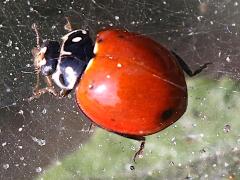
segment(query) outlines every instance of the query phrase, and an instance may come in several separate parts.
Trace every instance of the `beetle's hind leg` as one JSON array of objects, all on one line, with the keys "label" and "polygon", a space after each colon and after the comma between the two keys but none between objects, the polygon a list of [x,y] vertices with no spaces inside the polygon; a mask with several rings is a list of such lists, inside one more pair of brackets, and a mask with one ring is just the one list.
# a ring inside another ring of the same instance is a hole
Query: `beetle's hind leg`
[{"label": "beetle's hind leg", "polygon": [[175,56],[177,61],[181,67],[188,76],[192,77],[198,74],[203,70],[207,68],[209,64],[213,64],[211,63],[206,63],[201,66],[196,70],[194,71],[192,71],[188,65],[184,62],[184,60],[173,51],[171,51],[174,56]]},{"label": "beetle's hind leg", "polygon": [[145,137],[142,141],[141,139],[141,143],[138,150],[134,155],[133,160],[135,164],[136,162],[136,158],[141,155],[142,155],[145,145]]},{"label": "beetle's hind leg", "polygon": [[141,155],[142,155],[145,144],[146,139],[145,138],[144,136],[132,135],[118,133],[114,132],[117,134],[124,137],[138,141],[142,142],[141,143],[137,152],[134,154],[133,159],[134,163],[136,163],[136,158]]}]

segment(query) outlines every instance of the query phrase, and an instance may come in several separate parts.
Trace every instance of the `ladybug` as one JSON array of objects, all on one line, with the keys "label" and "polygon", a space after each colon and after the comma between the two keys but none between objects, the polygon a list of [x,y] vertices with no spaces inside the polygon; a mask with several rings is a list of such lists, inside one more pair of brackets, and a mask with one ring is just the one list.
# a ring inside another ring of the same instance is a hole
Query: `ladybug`
[{"label": "ladybug", "polygon": [[[143,151],[146,136],[156,133],[166,128],[178,120],[186,111],[188,98],[187,89],[184,72],[190,76],[194,76],[206,68],[209,63],[205,64],[195,71],[193,73],[186,63],[175,53],[169,50],[149,37],[137,33],[131,32],[121,29],[106,29],[99,32],[94,43],[88,31],[79,29],[73,31],[70,27],[70,32],[63,36],[61,45],[56,41],[44,41],[41,47],[39,44],[40,38],[36,26],[34,26],[37,36],[37,42],[38,46],[33,50],[34,60],[34,64],[37,74],[37,84],[34,91],[34,96],[29,99],[31,100],[49,91],[56,96],[65,96],[73,90],[75,90],[76,101],[79,108],[82,113],[95,124],[102,128],[128,138],[142,141],[139,149],[134,156],[134,160]],[[46,78],[47,88],[39,89],[39,76],[40,73]],[[52,85],[55,84],[62,90],[59,94]]]}]

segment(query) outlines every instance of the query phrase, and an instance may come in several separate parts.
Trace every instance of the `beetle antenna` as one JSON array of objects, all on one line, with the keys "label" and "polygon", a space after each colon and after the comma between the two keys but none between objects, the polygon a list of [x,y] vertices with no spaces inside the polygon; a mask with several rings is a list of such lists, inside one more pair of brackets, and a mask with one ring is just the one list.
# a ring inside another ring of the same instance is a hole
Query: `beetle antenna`
[{"label": "beetle antenna", "polygon": [[40,36],[37,25],[35,24],[37,23],[33,23],[32,25],[32,29],[33,29],[36,35],[36,38],[37,48],[40,49]]}]

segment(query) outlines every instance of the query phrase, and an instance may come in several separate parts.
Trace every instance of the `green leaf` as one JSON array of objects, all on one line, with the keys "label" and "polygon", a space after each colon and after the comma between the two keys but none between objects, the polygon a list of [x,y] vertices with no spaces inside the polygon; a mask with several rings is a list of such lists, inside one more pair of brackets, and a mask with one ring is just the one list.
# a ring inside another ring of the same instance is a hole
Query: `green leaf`
[{"label": "green leaf", "polygon": [[[125,138],[98,128],[96,128],[90,140],[77,151],[66,157],[57,165],[50,167],[38,178],[49,179],[107,179],[111,178],[120,179],[157,179],[161,178],[168,179],[200,178],[215,179],[236,177],[240,177],[239,165],[240,127],[240,106],[239,83],[226,78],[217,80],[212,80],[203,78],[188,80],[189,102],[187,111],[181,119],[168,128],[152,136],[148,136],[144,150],[143,157],[138,159],[136,165],[132,161],[132,157],[139,147],[140,143],[136,141]],[[135,170],[129,169],[132,164]]]}]

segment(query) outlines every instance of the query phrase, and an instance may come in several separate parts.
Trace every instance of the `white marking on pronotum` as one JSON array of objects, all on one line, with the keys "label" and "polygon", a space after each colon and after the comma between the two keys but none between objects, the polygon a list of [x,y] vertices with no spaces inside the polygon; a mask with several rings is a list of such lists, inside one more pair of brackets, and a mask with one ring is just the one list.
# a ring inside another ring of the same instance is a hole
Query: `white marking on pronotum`
[{"label": "white marking on pronotum", "polygon": [[82,39],[82,37],[76,37],[72,39],[72,42],[80,42]]},{"label": "white marking on pronotum", "polygon": [[65,51],[63,49],[63,46],[60,53],[62,55],[71,55],[73,53]]},{"label": "white marking on pronotum", "polygon": [[87,31],[85,30],[81,30],[83,34],[87,34]]},{"label": "white marking on pronotum", "polygon": [[65,89],[65,86],[63,86],[59,79],[60,74],[61,74],[59,65],[58,64],[56,71],[52,74],[52,78],[53,80],[56,84],[56,85],[62,89]]},{"label": "white marking on pronotum", "polygon": [[79,31],[80,30],[76,30],[72,31],[68,33],[61,38],[63,41],[66,41],[70,35],[74,33]]},{"label": "white marking on pronotum", "polygon": [[74,86],[77,80],[77,73],[72,69],[74,68],[67,66],[69,67],[66,67],[65,71],[67,75],[66,77],[68,80],[68,82],[70,82],[67,87],[69,89],[73,89]]},{"label": "white marking on pronotum", "polygon": [[68,74],[70,74],[74,73],[74,71],[72,67],[69,66],[65,68],[65,72]]},{"label": "white marking on pronotum", "polygon": [[78,29],[79,30],[75,30],[68,33],[61,38],[63,39],[61,40],[66,41],[70,35],[76,32],[81,31],[83,35],[84,34],[87,34],[87,31],[86,30]]}]

